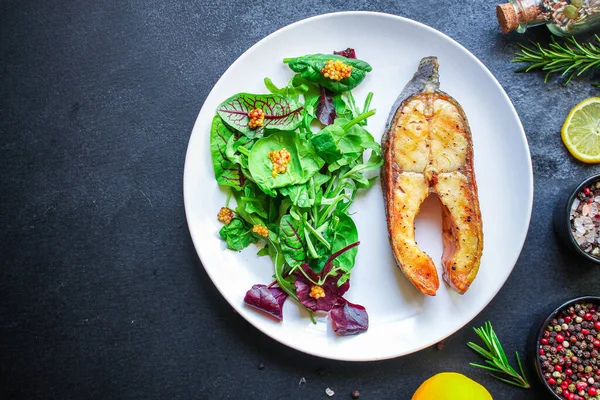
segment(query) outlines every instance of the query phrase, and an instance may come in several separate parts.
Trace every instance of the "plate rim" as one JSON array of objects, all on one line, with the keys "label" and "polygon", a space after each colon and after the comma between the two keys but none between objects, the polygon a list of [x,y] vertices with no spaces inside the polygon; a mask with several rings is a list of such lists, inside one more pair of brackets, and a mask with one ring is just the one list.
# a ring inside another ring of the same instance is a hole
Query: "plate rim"
[{"label": "plate rim", "polygon": [[261,329],[251,318],[247,317],[242,305],[230,300],[221,286],[213,276],[209,268],[205,268],[199,238],[194,227],[190,222],[191,191],[189,160],[192,156],[191,146],[194,129],[198,123],[207,100],[213,93],[218,83],[229,76],[234,67],[244,62],[251,52],[265,41],[280,33],[316,20],[334,18],[342,16],[371,17],[379,17],[392,19],[417,26],[454,43],[469,57],[479,65],[497,87],[510,109],[518,124],[520,136],[526,149],[527,169],[526,174],[529,181],[527,193],[521,193],[521,197],[526,197],[528,210],[527,215],[527,227],[524,231],[519,250],[514,260],[509,261],[512,267],[504,280],[490,299],[467,321],[455,330],[444,334],[443,340],[451,336],[468,324],[484,310],[498,294],[504,286],[512,273],[521,254],[527,238],[531,223],[533,205],[534,185],[533,168],[530,147],[520,118],[513,104],[505,90],[492,73],[478,58],[459,42],[442,32],[421,22],[397,15],[383,12],[367,11],[341,11],[321,14],[293,22],[270,33],[258,41],[242,53],[225,71],[215,83],[205,98],[192,127],[185,155],[183,179],[183,192],[184,206],[187,226],[196,252],[203,268],[221,295],[236,312],[256,329],[281,344],[300,352],[321,358],[349,362],[370,362],[397,358],[418,352],[434,344],[430,343],[417,347],[408,351],[391,353],[384,356],[364,358],[325,355],[313,350],[302,348],[294,344],[280,340],[271,331]]}]

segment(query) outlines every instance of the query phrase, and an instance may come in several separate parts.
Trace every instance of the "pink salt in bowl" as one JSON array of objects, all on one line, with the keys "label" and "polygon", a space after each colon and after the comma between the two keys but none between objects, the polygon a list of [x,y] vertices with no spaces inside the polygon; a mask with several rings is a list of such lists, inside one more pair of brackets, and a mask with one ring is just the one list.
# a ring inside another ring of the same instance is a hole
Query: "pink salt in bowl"
[{"label": "pink salt in bowl", "polygon": [[559,199],[554,215],[554,228],[557,235],[567,247],[587,261],[596,264],[600,264],[600,174],[596,174],[587,178],[572,190],[565,191],[563,197]]}]

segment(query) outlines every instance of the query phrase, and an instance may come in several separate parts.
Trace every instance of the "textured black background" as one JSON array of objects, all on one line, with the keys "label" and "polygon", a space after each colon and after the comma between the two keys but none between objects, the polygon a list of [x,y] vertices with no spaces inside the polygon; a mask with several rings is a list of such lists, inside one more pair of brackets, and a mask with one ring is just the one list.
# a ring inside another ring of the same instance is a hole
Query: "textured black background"
[{"label": "textured black background", "polygon": [[0,0],[0,323],[0,398],[238,399],[325,398],[324,388],[333,388],[336,398],[348,398],[352,389],[361,389],[363,399],[407,399],[423,380],[440,371],[462,371],[487,386],[496,399],[531,399],[542,396],[500,384],[467,363],[477,359],[464,345],[474,337],[468,326],[449,338],[442,352],[433,348],[400,359],[362,364],[328,361],[298,353],[271,340],[236,315],[210,282],[196,255],[187,231],[182,198],[182,177],[186,144],[201,104],[224,70],[248,47],[276,29],[309,16],[340,10],[375,10],[401,15],[423,22],[451,36],[480,58],[506,89],[522,119],[531,146],[535,178],[535,200],[530,230],[522,255],[506,285],[473,324],[492,319],[506,349],[526,351],[526,337],[538,314],[561,300],[583,294],[598,294],[598,269],[578,268],[581,262],[560,247],[552,232],[551,215],[557,195],[572,182],[600,169],[576,162],[561,145],[559,129],[570,107],[596,93],[588,77],[565,88],[557,79],[545,85],[540,74],[516,75],[510,62],[517,41],[548,40],[550,34],[542,27],[520,35],[501,36],[494,19],[494,1],[357,1],[283,0],[272,6],[256,1],[207,2],[154,0],[94,1]]}]

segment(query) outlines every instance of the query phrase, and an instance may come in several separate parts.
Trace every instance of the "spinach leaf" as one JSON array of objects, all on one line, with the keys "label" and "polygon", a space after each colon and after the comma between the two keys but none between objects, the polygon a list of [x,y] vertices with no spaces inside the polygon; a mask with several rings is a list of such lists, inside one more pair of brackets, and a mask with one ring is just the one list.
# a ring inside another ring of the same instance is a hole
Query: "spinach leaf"
[{"label": "spinach leaf", "polygon": [[210,144],[213,167],[216,180],[218,184],[231,187],[237,190],[241,190],[244,185],[244,177],[240,170],[239,166],[229,160],[226,154],[228,141],[235,139],[234,134],[223,122],[217,114],[213,119],[210,134]]},{"label": "spinach leaf", "polygon": [[333,95],[333,100],[335,111],[339,118],[348,118],[348,120],[352,119],[353,117],[352,111],[349,109],[341,93],[339,93],[334,96]]},{"label": "spinach leaf", "polygon": [[[361,126],[357,124],[357,119],[350,120],[343,118],[337,118],[333,124],[326,127],[319,132],[310,139],[318,155],[326,161],[330,166],[330,172],[342,165],[347,165],[361,157],[363,152],[367,149],[372,149],[380,154],[380,147],[371,134]],[[336,163],[332,170],[330,165]],[[342,158],[346,159],[341,162],[337,162]]]},{"label": "spinach leaf", "polygon": [[301,221],[295,220],[290,214],[282,216],[280,223],[280,232],[279,241],[283,254],[288,265],[293,268],[299,266],[305,262],[306,258],[306,251],[303,237],[304,235],[304,228]]},{"label": "spinach leaf", "polygon": [[[337,223],[333,236],[331,252],[332,254],[358,241],[358,232],[355,224],[351,217],[346,213],[337,213],[333,216]],[[350,272],[354,265],[358,249],[355,247],[340,255],[334,260],[334,264],[336,265],[345,272]]]},{"label": "spinach leaf", "polygon": [[[320,85],[335,92],[343,92],[351,90],[358,86],[364,79],[367,73],[371,71],[372,67],[366,62],[361,60],[348,58],[338,55],[316,54],[293,58],[285,58],[283,61],[294,71],[301,74],[302,77],[312,82]],[[328,60],[340,61],[353,67],[350,77],[338,81],[332,80],[321,75],[321,71]]]},{"label": "spinach leaf", "polygon": [[[239,93],[226,100],[218,106],[217,112],[226,124],[232,128],[242,133],[249,138],[259,137],[263,135],[265,129],[270,129],[282,131],[292,131],[296,129],[302,121],[303,113],[303,107],[297,104],[297,102],[287,97],[277,94],[268,94],[264,95],[260,94]],[[248,127],[249,118],[248,113],[257,108],[262,110],[265,115],[263,126],[253,130]]]},{"label": "spinach leaf", "polygon": [[[379,153],[380,153],[380,146],[366,129],[359,125],[354,125],[349,129],[344,137],[340,140],[339,145],[343,152],[347,153],[356,152],[361,152],[367,149],[372,149]],[[342,123],[343,119],[339,122]]]},{"label": "spinach leaf", "polygon": [[329,164],[331,164],[342,158],[343,154],[337,142],[344,136],[344,129],[338,125],[330,125],[323,129],[317,134],[311,137],[310,141],[318,155],[322,158]]},{"label": "spinach leaf", "polygon": [[[257,140],[249,153],[248,162],[249,171],[253,179],[263,191],[272,191],[272,189],[292,185],[302,184],[308,181],[313,175],[319,171],[324,164],[324,162],[317,154],[310,143],[301,139],[297,134],[285,132],[277,132],[265,137]],[[268,154],[273,151],[279,151],[285,148],[290,154],[291,158],[287,166],[287,171],[281,174],[277,174],[273,177],[272,172],[273,166]]]},{"label": "spinach leaf", "polygon": [[309,197],[309,193],[307,189],[307,184],[301,184],[299,185],[293,185],[280,188],[279,191],[283,196],[288,196],[291,201],[293,205],[303,208],[311,207],[311,202]]},{"label": "spinach leaf", "polygon": [[251,243],[258,241],[251,233],[251,228],[246,225],[242,219],[238,218],[233,218],[230,223],[222,227],[219,232],[220,236],[226,241],[229,249],[238,251],[243,249]]}]

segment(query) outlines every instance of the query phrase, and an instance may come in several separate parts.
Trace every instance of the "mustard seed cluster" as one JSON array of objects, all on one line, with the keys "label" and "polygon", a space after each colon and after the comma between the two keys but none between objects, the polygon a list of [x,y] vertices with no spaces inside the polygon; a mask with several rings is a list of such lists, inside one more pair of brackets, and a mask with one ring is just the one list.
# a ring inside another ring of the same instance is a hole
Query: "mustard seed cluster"
[{"label": "mustard seed cluster", "polygon": [[291,160],[291,154],[284,148],[280,149],[282,150],[277,151],[273,151],[269,153],[269,158],[271,161],[273,166],[272,169],[272,175],[274,179],[278,174],[286,173],[287,169],[287,166]]},{"label": "mustard seed cluster", "polygon": [[328,60],[320,73],[325,77],[337,81],[350,77],[353,67],[342,62],[338,60]]}]

